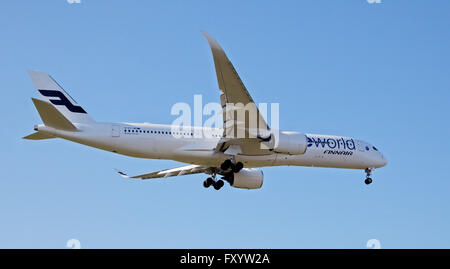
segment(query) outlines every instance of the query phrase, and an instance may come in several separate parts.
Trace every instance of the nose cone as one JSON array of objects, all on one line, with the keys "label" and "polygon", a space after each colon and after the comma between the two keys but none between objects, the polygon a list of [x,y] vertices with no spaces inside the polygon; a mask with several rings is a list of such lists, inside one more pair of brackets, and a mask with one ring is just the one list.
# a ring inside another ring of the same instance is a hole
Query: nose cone
[{"label": "nose cone", "polygon": [[377,163],[378,168],[381,167],[382,167],[386,166],[388,162],[386,158],[381,154],[381,155]]}]

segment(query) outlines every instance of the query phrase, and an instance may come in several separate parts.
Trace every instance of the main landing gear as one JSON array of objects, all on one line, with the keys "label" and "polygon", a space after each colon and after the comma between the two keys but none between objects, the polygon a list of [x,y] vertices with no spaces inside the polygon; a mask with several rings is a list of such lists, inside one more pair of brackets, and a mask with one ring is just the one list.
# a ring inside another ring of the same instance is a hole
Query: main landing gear
[{"label": "main landing gear", "polygon": [[244,166],[242,162],[238,162],[236,163],[232,160],[231,159],[227,159],[220,165],[220,169],[224,172],[225,176],[221,179],[216,181],[215,179],[216,175],[215,173],[211,176],[213,177],[209,177],[203,182],[203,186],[206,188],[210,188],[208,187],[213,186],[215,190],[217,190],[221,189],[224,185],[224,180],[225,180],[231,184],[232,184],[232,178],[233,173],[238,173]]},{"label": "main landing gear", "polygon": [[231,159],[226,159],[221,165],[221,169],[224,171],[231,169],[232,172],[234,173],[238,173],[243,167],[243,163],[241,162],[234,163]]},{"label": "main landing gear", "polygon": [[217,190],[221,189],[224,185],[224,181],[222,180],[215,181],[214,178],[215,178],[215,174],[213,177],[210,177],[206,179],[203,183],[203,186],[206,188],[210,188],[208,187],[213,186],[215,190]]},{"label": "main landing gear", "polygon": [[372,169],[370,168],[366,168],[365,170],[366,174],[366,178],[364,182],[367,186],[368,185],[372,183],[372,178],[370,177],[371,175]]}]

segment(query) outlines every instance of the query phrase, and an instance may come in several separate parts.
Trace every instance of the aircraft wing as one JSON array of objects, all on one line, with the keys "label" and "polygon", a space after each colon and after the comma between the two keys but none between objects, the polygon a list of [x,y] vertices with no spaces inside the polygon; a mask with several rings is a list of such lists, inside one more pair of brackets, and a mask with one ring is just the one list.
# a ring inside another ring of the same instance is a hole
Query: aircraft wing
[{"label": "aircraft wing", "polygon": [[125,178],[138,179],[143,179],[164,178],[185,175],[193,174],[204,173],[210,174],[209,169],[210,168],[198,165],[186,165],[188,166],[184,166],[176,168],[163,170],[134,176],[129,176],[121,171],[117,171],[121,176]]},{"label": "aircraft wing", "polygon": [[[269,150],[261,150],[260,142],[270,140],[270,129],[264,118],[257,107],[235,69],[222,48],[215,39],[205,32],[202,33],[208,41],[212,51],[219,89],[221,93],[220,99],[223,112],[223,127],[224,129],[223,138],[216,147],[216,151],[228,151],[230,155],[242,154],[255,155],[261,155],[270,154]],[[243,112],[244,117],[238,116],[247,104],[254,105],[254,113]],[[229,103],[236,105],[232,109],[226,109]],[[244,106],[239,106],[235,104],[241,104]],[[233,145],[232,149],[228,150]]]}]

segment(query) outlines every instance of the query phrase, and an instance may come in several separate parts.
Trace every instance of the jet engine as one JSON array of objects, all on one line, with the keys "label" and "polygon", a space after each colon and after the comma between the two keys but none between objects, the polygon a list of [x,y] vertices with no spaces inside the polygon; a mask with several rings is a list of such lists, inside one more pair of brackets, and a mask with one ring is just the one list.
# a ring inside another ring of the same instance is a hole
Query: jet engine
[{"label": "jet engine", "polygon": [[307,140],[306,135],[296,132],[280,131],[277,135],[273,135],[274,139],[271,142],[274,144],[272,148],[274,152],[285,154],[294,155],[304,154],[307,149]]},{"label": "jet engine", "polygon": [[263,180],[264,176],[262,171],[258,169],[246,168],[242,168],[238,173],[234,173],[229,181],[231,186],[236,188],[249,189],[257,189],[261,188],[263,184]]}]

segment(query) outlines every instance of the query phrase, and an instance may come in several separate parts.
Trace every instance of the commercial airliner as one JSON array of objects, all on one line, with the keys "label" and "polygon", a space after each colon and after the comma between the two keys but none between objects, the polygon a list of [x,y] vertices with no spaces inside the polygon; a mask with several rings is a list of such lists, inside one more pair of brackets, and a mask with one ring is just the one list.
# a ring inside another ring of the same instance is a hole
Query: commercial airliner
[{"label": "commercial airliner", "polygon": [[[254,109],[256,117],[251,117],[249,112],[245,110],[253,104],[253,100],[221,46],[208,33],[202,32],[210,45],[216,72],[221,101],[223,126],[219,128],[165,125],[146,123],[104,123],[94,121],[82,107],[48,74],[40,71],[28,71],[31,79],[41,98],[31,98],[43,122],[34,127],[35,132],[23,138],[37,140],[59,138],[119,154],[140,158],[173,160],[187,164],[181,167],[152,172],[134,176],[129,176],[121,171],[117,171],[122,177],[136,179],[162,178],[201,173],[209,175],[203,183],[204,188],[212,187],[217,190],[221,189],[227,181],[231,187],[246,189],[258,189],[262,187],[264,176],[261,167],[270,166],[301,166],[358,169],[365,171],[365,184],[372,184],[371,174],[374,169],[385,166],[388,162],[381,152],[374,146],[357,138],[338,136],[313,134],[271,129],[258,109]],[[242,104],[242,106],[233,106],[228,110],[228,104]],[[244,117],[235,116],[243,111]]]}]

